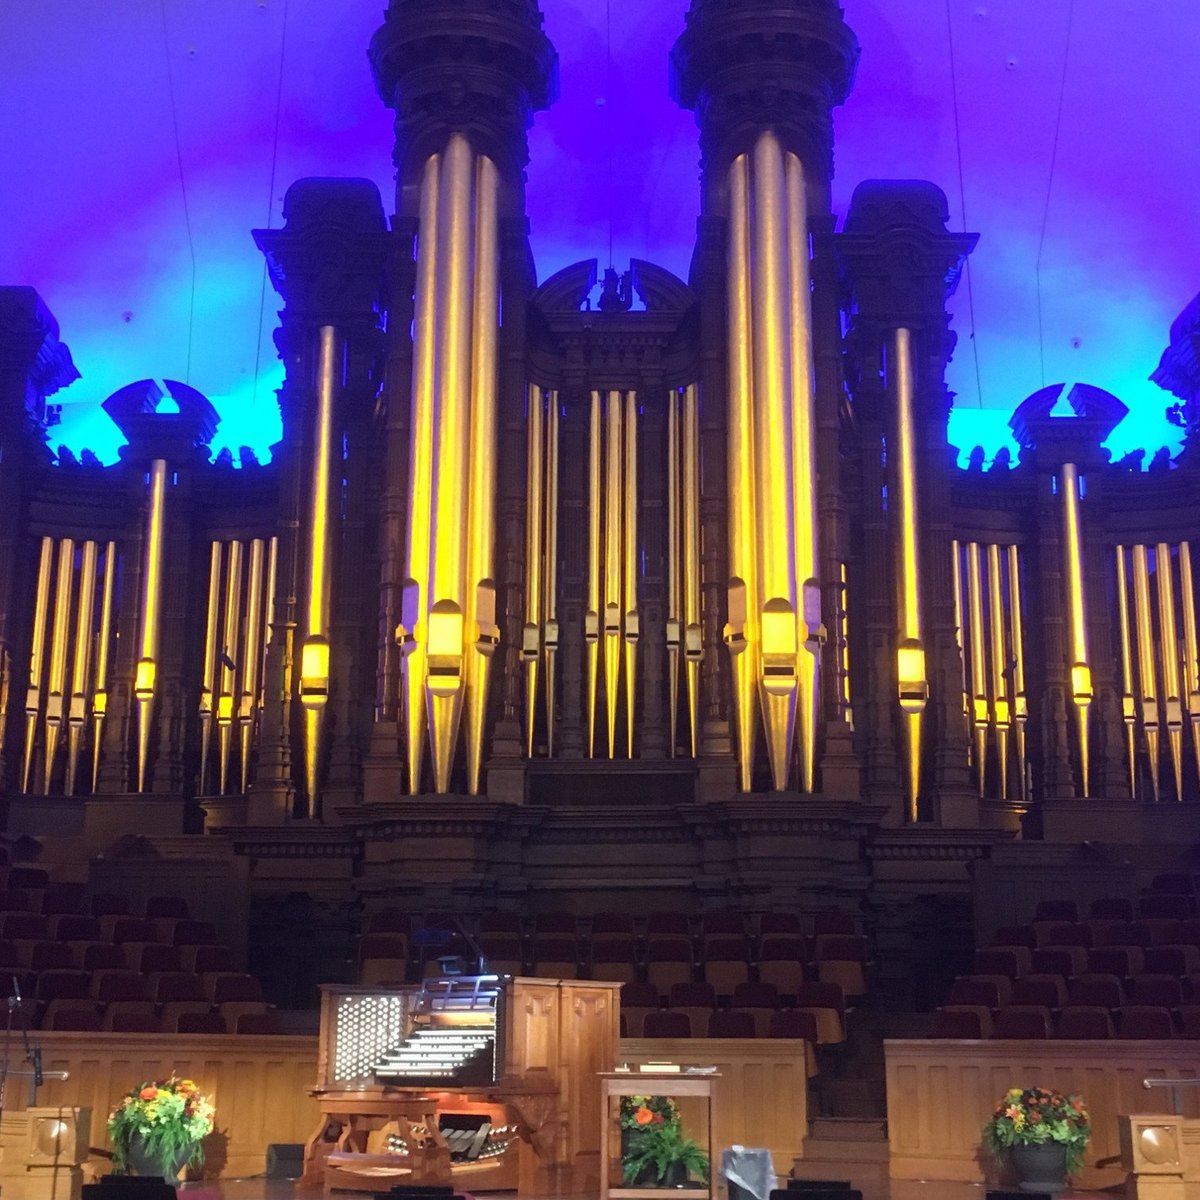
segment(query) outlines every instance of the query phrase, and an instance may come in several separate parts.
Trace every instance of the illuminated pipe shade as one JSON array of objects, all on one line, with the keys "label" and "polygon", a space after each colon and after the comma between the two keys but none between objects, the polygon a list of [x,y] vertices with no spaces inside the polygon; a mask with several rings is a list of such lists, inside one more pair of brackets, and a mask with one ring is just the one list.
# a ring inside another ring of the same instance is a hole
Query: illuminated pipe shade
[{"label": "illuminated pipe shade", "polygon": [[1020,798],[1028,801],[1030,791],[1027,778],[1026,728],[1028,719],[1028,702],[1025,682],[1022,613],[1022,597],[1018,547],[1014,543],[1007,546],[1008,568],[1008,608],[1010,623],[1009,633],[1011,641],[1013,680],[1013,720],[1016,747]]},{"label": "illuminated pipe shade", "polygon": [[600,631],[603,579],[601,525],[602,499],[602,416],[600,392],[592,391],[590,402],[588,456],[588,597],[584,634],[587,651],[587,751],[589,759],[595,757],[595,739],[599,669]]},{"label": "illuminated pipe shade", "polygon": [[[465,715],[467,792],[472,795],[479,794],[487,702],[493,657],[499,641],[494,574],[494,516],[497,427],[497,347],[499,312],[499,277],[497,215],[498,176],[494,162],[482,155],[475,162],[475,230],[474,303],[471,322],[471,360],[467,510],[466,642],[463,648],[465,668]],[[548,667],[548,686],[553,677]]]},{"label": "illuminated pipe shade", "polygon": [[1187,690],[1187,708],[1190,719],[1195,762],[1200,766],[1200,650],[1198,646],[1194,583],[1189,542],[1183,541],[1179,548],[1179,562],[1184,632],[1184,680]]},{"label": "illuminated pipe shade", "polygon": [[827,638],[821,615],[821,594],[817,577],[818,547],[815,442],[815,374],[813,356],[807,196],[802,162],[793,152],[786,155],[787,245],[790,343],[793,500],[792,510],[794,574],[798,586],[797,725],[801,791],[811,793],[814,787],[819,700],[818,679],[821,646]]},{"label": "illuminated pipe shade", "polygon": [[[464,705],[464,633],[467,602],[467,537],[462,520],[468,484],[474,277],[474,198],[475,158],[464,135],[451,134],[443,156],[439,201],[435,363],[432,528],[429,567],[429,656],[426,691],[431,754],[436,793],[447,793]],[[441,637],[452,625],[457,628],[458,644],[453,648]],[[434,658],[435,639],[438,644],[437,662]]]},{"label": "illuminated pipe shade", "polygon": [[558,393],[551,391],[547,413],[546,485],[545,490],[545,540],[543,649],[546,669],[545,705],[548,755],[552,757],[554,753],[556,690],[556,660],[559,636],[557,616],[558,498],[559,426]]},{"label": "illuminated pipe shade", "polygon": [[22,773],[22,793],[28,793],[33,761],[37,722],[41,709],[41,689],[49,608],[54,543],[50,537],[43,537],[41,541],[31,637],[30,656],[30,679],[27,691],[25,713],[25,740]]},{"label": "illuminated pipe shade", "polygon": [[617,701],[621,655],[622,553],[622,536],[624,517],[621,489],[623,404],[620,391],[610,391],[607,395],[605,457],[605,515],[603,636],[607,747],[609,759],[615,758]]},{"label": "illuminated pipe shade", "polygon": [[682,489],[681,477],[680,392],[672,389],[668,396],[667,419],[667,602],[665,627],[666,633],[668,696],[668,753],[671,758],[676,756],[679,694],[679,673],[683,625],[680,592],[682,570],[682,517],[681,513]]},{"label": "illuminated pipe shade", "polygon": [[757,577],[754,418],[755,402],[751,337],[749,160],[743,153],[731,163],[729,180],[730,202],[727,277],[729,422],[728,489],[729,498],[729,550],[728,621],[723,636],[732,658],[734,703],[740,791],[750,792],[754,768],[758,706],[756,698],[759,669],[758,617],[760,608]]},{"label": "illuminated pipe shade", "polygon": [[754,146],[752,163],[751,276],[750,284],[754,403],[752,418],[755,463],[757,565],[761,620],[760,700],[774,790],[786,789],[795,737],[798,683],[797,588],[793,519],[791,351],[787,327],[789,316],[785,160],[777,136],[770,131],[760,134]]},{"label": "illuminated pipe shade", "polygon": [[91,683],[90,675],[97,576],[98,547],[95,541],[85,541],[82,546],[70,703],[68,715],[68,757],[64,791],[66,795],[75,795],[79,757],[86,728],[88,693]]},{"label": "illuminated pipe shade", "polygon": [[1156,587],[1158,603],[1160,636],[1159,645],[1165,697],[1166,726],[1178,801],[1183,799],[1182,753],[1183,733],[1183,711],[1181,695],[1171,549],[1167,543],[1158,543],[1155,550],[1156,566]]},{"label": "illuminated pipe shade", "polygon": [[1060,493],[1062,505],[1063,535],[1071,652],[1071,690],[1077,718],[1082,794],[1087,797],[1089,791],[1089,757],[1088,712],[1092,697],[1091,673],[1088,656],[1083,568],[1084,554],[1081,521],[1078,471],[1074,463],[1064,463],[1062,467]]},{"label": "illuminated pipe shade", "polygon": [[329,621],[333,565],[334,443],[334,409],[342,347],[335,327],[327,325],[318,330],[315,403],[312,435],[311,486],[308,517],[308,570],[305,627],[301,650],[299,693],[304,719],[304,768],[308,817],[316,817],[319,803],[320,760],[324,711],[330,694]]},{"label": "illuminated pipe shade", "polygon": [[440,156],[435,154],[426,161],[423,172],[419,212],[410,426],[411,450],[408,503],[407,577],[401,592],[401,621],[397,634],[402,656],[402,712],[409,794],[420,793],[426,734],[425,681],[425,609],[428,603],[432,500],[433,414],[436,359],[436,317]]},{"label": "illuminated pipe shade", "polygon": [[991,701],[996,738],[999,796],[1002,801],[1008,799],[1008,735],[1012,722],[1012,707],[1009,695],[1007,670],[1008,658],[1005,645],[1005,616],[999,544],[991,543],[987,546],[989,617],[991,641],[992,691]]},{"label": "illuminated pipe shade", "polygon": [[1138,657],[1138,676],[1142,730],[1149,762],[1153,801],[1159,797],[1159,739],[1160,722],[1154,649],[1153,620],[1151,613],[1147,547],[1136,543],[1132,548],[1131,557],[1134,580],[1134,610]]},{"label": "illuminated pipe shade", "polygon": [[1138,794],[1136,760],[1136,702],[1134,690],[1134,668],[1130,632],[1129,589],[1125,546],[1117,545],[1115,549],[1120,650],[1122,678],[1122,718],[1126,735],[1126,752],[1131,796],[1136,799]]},{"label": "illuminated pipe shade", "polygon": [[200,790],[203,795],[206,784],[208,762],[217,688],[217,652],[221,629],[220,593],[223,557],[223,543],[214,540],[210,545],[210,564],[205,643],[205,655],[199,708],[201,736],[200,765]]},{"label": "illuminated pipe shade", "polygon": [[637,589],[638,567],[637,542],[637,395],[631,391],[625,395],[623,498],[623,565],[624,665],[626,706],[627,756],[633,758],[636,709],[636,679],[637,645],[640,633]]},{"label": "illuminated pipe shade", "polygon": [[974,735],[974,755],[978,778],[978,790],[981,797],[985,795],[989,713],[986,692],[986,677],[983,592],[980,546],[974,541],[967,544],[967,586],[969,621],[971,692],[971,722]]},{"label": "illuminated pipe shade", "polygon": [[683,650],[686,675],[689,742],[693,759],[699,755],[699,674],[703,651],[700,617],[701,603],[699,510],[700,487],[699,474],[699,417],[698,391],[696,385],[690,385],[685,389],[682,419],[683,447],[681,484],[683,488],[682,566],[683,570]]},{"label": "illuminated pipe shade", "polygon": [[236,665],[239,661],[239,621],[241,610],[242,556],[242,542],[234,540],[228,544],[228,575],[226,587],[220,690],[218,696],[216,717],[219,742],[219,794],[224,795],[227,787],[236,691]]},{"label": "illuminated pipe shade", "polygon": [[[894,459],[894,522],[899,603],[898,630],[901,646],[923,646],[921,627],[920,558],[918,539],[919,520],[917,484],[914,382],[910,330],[899,328],[894,331],[890,366],[894,390],[896,417],[896,442]],[[922,718],[928,695],[928,684],[923,669],[921,675],[899,673],[899,681],[906,759],[907,808],[910,821],[917,818],[917,798],[921,788]]]},{"label": "illuminated pipe shade", "polygon": [[136,669],[134,693],[138,708],[138,753],[137,768],[138,792],[145,792],[151,732],[154,710],[161,614],[162,568],[165,539],[165,497],[167,482],[167,462],[156,458],[151,464],[143,550],[141,610],[140,656]]},{"label": "illuminated pipe shade", "polygon": [[849,636],[848,621],[848,572],[846,563],[839,563],[839,575],[840,579],[838,621],[841,664],[841,693],[840,698],[842,713],[851,730],[854,729],[853,699],[851,689]]},{"label": "illuminated pipe shade", "polygon": [[92,792],[97,790],[102,741],[103,727],[107,711],[108,670],[113,613],[116,567],[116,545],[110,540],[106,545],[101,600],[100,626],[96,654],[95,687],[92,703],[93,735]]},{"label": "illuminated pipe shade", "polygon": [[71,539],[61,539],[59,543],[55,587],[55,596],[45,718],[42,793],[49,793],[53,768],[65,719],[65,695],[67,684],[67,660],[74,572],[75,542]]},{"label": "illuminated pipe shade", "polygon": [[263,608],[264,580],[266,554],[264,539],[254,538],[250,544],[248,575],[248,589],[244,647],[242,655],[242,675],[237,714],[240,748],[240,791],[244,794],[248,787],[252,737],[254,727],[261,665],[265,641],[263,636],[264,620]]},{"label": "illuminated pipe shade", "polygon": [[543,598],[541,536],[545,517],[543,494],[544,470],[543,457],[544,441],[543,430],[544,406],[541,387],[530,384],[528,391],[527,432],[528,436],[525,580],[525,620],[523,632],[522,659],[525,669],[526,757],[533,757],[537,704],[539,663],[541,655],[541,607]]}]

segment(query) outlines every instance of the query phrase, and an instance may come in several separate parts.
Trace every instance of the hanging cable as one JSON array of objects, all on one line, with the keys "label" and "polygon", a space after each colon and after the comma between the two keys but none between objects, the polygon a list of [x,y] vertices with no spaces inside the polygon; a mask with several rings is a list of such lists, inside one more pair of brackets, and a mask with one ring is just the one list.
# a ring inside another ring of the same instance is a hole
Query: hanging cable
[{"label": "hanging cable", "polygon": [[196,258],[182,155],[172,68],[166,8],[166,0],[162,0],[161,9],[169,96],[179,177],[187,237],[191,263],[191,278],[186,359],[185,382],[190,384],[190,375],[194,326],[197,271]]},{"label": "hanging cable", "polygon": [[608,266],[613,268],[614,219],[613,212],[614,182],[613,129],[612,101],[611,97],[612,63],[611,0],[606,0],[605,6],[606,30],[605,108],[608,158],[607,163],[608,246]]},{"label": "hanging cable", "polygon": [[1041,385],[1046,386],[1045,356],[1041,272],[1044,246],[1046,235],[1062,120],[1069,55],[1073,25],[1074,0],[1069,0],[1066,35],[1064,47],[1061,78],[1050,165],[1035,268],[1036,294]]},{"label": "hanging cable", "polygon": [[[963,231],[967,232],[967,219],[965,201],[965,181],[958,96],[958,89],[951,10],[951,0],[946,0],[946,14],[952,84],[952,93],[961,218]],[[981,374],[974,305],[971,261],[968,254],[965,265],[970,333],[977,389],[977,405],[983,408]]]},{"label": "hanging cable", "polygon": [[[288,0],[284,0],[279,55],[271,164],[266,223],[268,231],[272,226],[279,145],[288,11]],[[267,263],[264,256],[262,268],[251,403],[252,410],[256,410],[261,360],[262,338],[264,325],[268,275]]]}]

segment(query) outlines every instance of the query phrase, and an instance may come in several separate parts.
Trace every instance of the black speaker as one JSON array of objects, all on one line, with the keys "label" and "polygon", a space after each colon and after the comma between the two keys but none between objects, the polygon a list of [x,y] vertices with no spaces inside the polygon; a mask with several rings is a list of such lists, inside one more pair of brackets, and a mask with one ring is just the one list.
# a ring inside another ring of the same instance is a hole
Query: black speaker
[{"label": "black speaker", "polygon": [[176,1200],[176,1188],[159,1176],[135,1176],[110,1174],[101,1177],[97,1183],[84,1185],[81,1190],[82,1200]]},{"label": "black speaker", "polygon": [[851,1189],[851,1181],[843,1180],[796,1179],[792,1178],[787,1180],[787,1190],[806,1192],[815,1191],[834,1191]]},{"label": "black speaker", "polygon": [[984,1200],[1054,1200],[1053,1193],[1048,1193],[1016,1190],[995,1189],[986,1191]]},{"label": "black speaker", "polygon": [[304,1148],[303,1144],[268,1144],[266,1159],[266,1178],[271,1179],[298,1179],[303,1173]]},{"label": "black speaker", "polygon": [[452,1200],[458,1194],[451,1185],[396,1185],[387,1192],[375,1194],[375,1200]]}]

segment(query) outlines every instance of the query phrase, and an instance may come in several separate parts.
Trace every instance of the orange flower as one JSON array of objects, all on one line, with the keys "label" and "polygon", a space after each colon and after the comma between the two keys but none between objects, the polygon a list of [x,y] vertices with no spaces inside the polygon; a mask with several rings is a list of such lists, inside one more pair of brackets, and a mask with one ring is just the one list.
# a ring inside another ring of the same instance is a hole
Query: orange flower
[{"label": "orange flower", "polygon": [[652,1122],[654,1118],[654,1114],[647,1107],[643,1106],[638,1108],[635,1114],[635,1120],[637,1124],[643,1126]]},{"label": "orange flower", "polygon": [[146,1101],[151,1101],[156,1099],[158,1094],[157,1088],[152,1085],[143,1088],[139,1094],[139,1099]]}]

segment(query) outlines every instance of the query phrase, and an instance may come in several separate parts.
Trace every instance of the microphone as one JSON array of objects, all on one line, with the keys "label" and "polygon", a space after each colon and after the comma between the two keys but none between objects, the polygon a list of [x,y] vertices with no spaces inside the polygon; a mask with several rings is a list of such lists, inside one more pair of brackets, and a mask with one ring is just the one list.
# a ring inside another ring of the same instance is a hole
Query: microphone
[{"label": "microphone", "polygon": [[13,998],[18,1005],[24,1001],[23,1000],[20,989],[19,980],[17,976],[13,974],[12,978],[13,986]]}]

